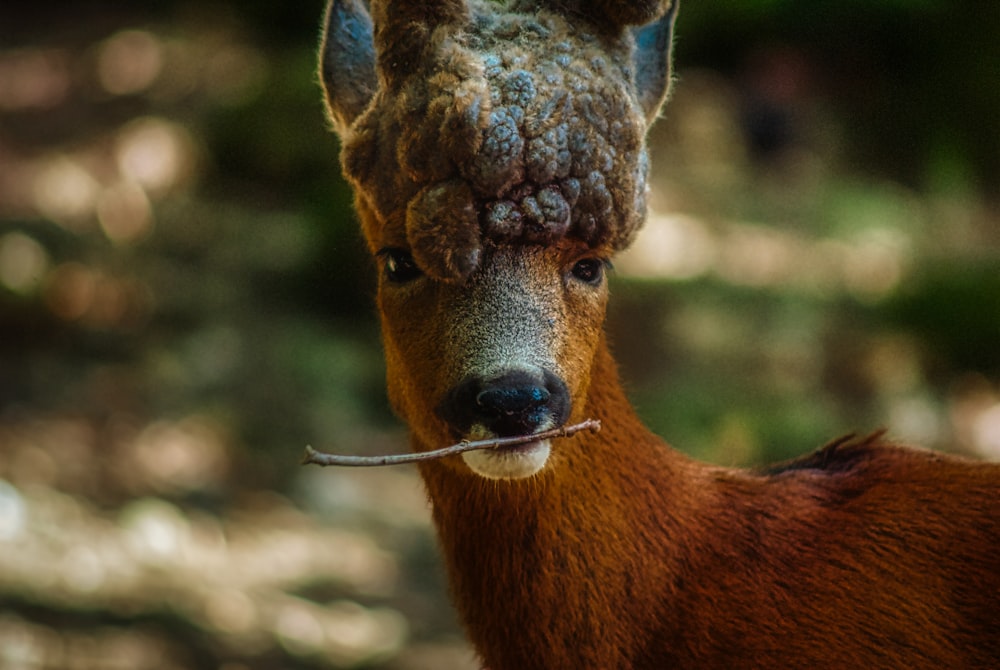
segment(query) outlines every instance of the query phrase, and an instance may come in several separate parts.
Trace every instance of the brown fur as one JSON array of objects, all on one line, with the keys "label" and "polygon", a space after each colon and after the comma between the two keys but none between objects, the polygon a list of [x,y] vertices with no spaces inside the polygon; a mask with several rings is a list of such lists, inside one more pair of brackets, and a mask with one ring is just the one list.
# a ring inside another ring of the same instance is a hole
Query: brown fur
[{"label": "brown fur", "polygon": [[[642,426],[622,391],[603,331],[607,286],[574,281],[569,272],[580,259],[606,256],[628,244],[644,215],[646,162],[643,135],[667,89],[669,65],[666,55],[635,64],[632,33],[624,27],[664,13],[665,2],[514,1],[509,7],[443,0],[429,3],[375,2],[373,39],[378,51],[378,89],[361,101],[377,65],[325,47],[323,75],[332,117],[344,139],[343,166],[356,191],[358,210],[370,248],[408,251],[424,276],[408,283],[381,279],[379,293],[390,400],[409,425],[414,450],[445,445],[457,436],[435,409],[469,373],[463,355],[501,336],[542,341],[572,402],[568,423],[590,417],[602,420],[603,431],[556,441],[544,469],[530,477],[497,481],[476,475],[460,457],[421,464],[456,604],[475,648],[492,670],[648,668],[917,668],[1000,668],[1000,466],[894,446],[881,435],[839,441],[805,458],[755,473],[700,464],[671,449]],[[341,30],[340,42],[355,46],[361,41],[366,15]],[[668,49],[669,31],[660,30],[646,42]],[[336,87],[358,71],[363,75],[340,96]],[[342,11],[357,13],[357,0],[349,0]]]},{"label": "brown fur", "polygon": [[474,644],[493,670],[524,668],[688,668],[706,670],[797,668],[1000,668],[1000,467],[891,445],[879,435],[835,445],[774,472],[745,472],[707,466],[686,459],[641,427],[622,392],[605,344],[595,358],[586,415],[601,419],[605,427],[597,436],[580,435],[559,444],[554,465],[535,478],[498,486],[432,463],[423,466],[455,600]]}]

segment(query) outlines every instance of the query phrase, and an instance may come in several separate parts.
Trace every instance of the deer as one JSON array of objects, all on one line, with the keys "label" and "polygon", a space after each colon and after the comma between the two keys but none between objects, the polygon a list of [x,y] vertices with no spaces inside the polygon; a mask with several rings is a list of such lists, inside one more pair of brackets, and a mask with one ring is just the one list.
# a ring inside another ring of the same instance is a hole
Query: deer
[{"label": "deer", "polygon": [[[329,0],[321,33],[319,71],[329,123],[340,138],[341,169],[352,187],[356,214],[378,271],[376,303],[381,325],[389,404],[408,426],[411,451],[420,454],[457,440],[497,440],[497,445],[418,463],[455,608],[480,661],[491,670],[651,668],[1000,668],[1000,465],[898,444],[882,432],[838,439],[793,461],[755,469],[735,469],[695,461],[647,430],[627,398],[605,330],[609,260],[632,242],[645,217],[649,160],[645,137],[672,89],[672,46],[678,0]],[[553,438],[551,430],[590,419],[602,429]]]}]

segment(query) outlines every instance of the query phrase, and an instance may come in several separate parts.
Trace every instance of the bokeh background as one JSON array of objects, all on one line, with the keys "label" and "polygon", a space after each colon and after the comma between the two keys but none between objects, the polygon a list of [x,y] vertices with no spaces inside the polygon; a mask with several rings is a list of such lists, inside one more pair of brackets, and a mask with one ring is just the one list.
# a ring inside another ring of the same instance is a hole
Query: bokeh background
[{"label": "bokeh background", "polygon": [[[142,668],[253,670],[292,668],[464,669],[477,667],[448,604],[424,495],[414,469],[334,470],[298,466],[305,445],[347,453],[387,453],[405,450],[405,431],[387,409],[372,296],[374,279],[338,168],[338,143],[326,126],[313,68],[322,0],[283,3],[252,0],[38,3],[15,0],[0,5],[0,670]],[[687,2],[679,16],[675,97],[653,132],[653,211],[639,243],[616,261],[610,327],[631,395],[650,426],[682,450],[719,464],[759,464],[800,454],[840,434],[886,427],[898,438],[982,458],[1000,459],[1000,5],[994,0],[757,0],[706,2]]]}]

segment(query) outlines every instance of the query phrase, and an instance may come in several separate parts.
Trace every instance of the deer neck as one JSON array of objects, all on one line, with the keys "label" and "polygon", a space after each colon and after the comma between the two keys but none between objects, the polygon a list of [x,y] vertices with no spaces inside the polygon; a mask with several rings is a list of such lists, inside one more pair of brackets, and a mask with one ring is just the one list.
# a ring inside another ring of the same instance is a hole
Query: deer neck
[{"label": "deer neck", "polygon": [[644,641],[626,638],[624,631],[650,630],[650,617],[663,620],[662,597],[670,588],[675,520],[684,516],[683,507],[692,504],[688,460],[662,443],[643,426],[626,399],[605,341],[597,350],[585,415],[602,421],[602,430],[553,442],[552,462],[542,473],[526,480],[493,482],[434,463],[425,464],[422,471],[433,506],[433,515],[449,574],[453,597],[474,643],[490,667],[583,667],[596,667],[618,658],[610,667],[630,666]]}]

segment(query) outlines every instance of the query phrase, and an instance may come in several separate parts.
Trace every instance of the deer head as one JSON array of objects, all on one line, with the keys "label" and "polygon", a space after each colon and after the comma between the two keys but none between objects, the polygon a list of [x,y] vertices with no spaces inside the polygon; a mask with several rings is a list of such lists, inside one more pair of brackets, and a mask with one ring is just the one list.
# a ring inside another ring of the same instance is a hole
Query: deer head
[{"label": "deer head", "polygon": [[[644,137],[670,87],[669,47],[677,0],[620,3],[615,0],[513,0],[501,5],[483,0],[391,1],[331,0],[321,53],[321,74],[332,124],[342,139],[342,167],[353,188],[364,235],[381,268],[378,292],[391,404],[412,428],[415,449],[434,448],[458,439],[531,434],[583,418],[594,354],[602,339],[607,294],[605,267],[612,254],[629,244],[645,217],[647,158]],[[510,450],[467,453],[447,466],[496,480],[529,477],[546,467],[551,445],[539,440]]]}]

